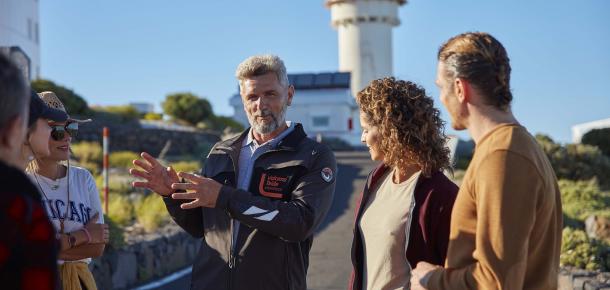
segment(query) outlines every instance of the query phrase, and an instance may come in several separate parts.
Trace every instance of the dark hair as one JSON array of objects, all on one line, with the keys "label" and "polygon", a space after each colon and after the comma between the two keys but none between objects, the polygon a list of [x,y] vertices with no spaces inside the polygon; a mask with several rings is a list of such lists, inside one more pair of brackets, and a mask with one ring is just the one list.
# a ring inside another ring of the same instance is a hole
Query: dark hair
[{"label": "dark hair", "polygon": [[428,96],[423,88],[412,82],[400,80],[391,77],[387,77],[382,79],[374,80],[365,88],[357,94],[357,101],[361,110],[371,124],[377,127],[381,135],[380,148],[384,155],[384,162],[390,166],[402,169],[411,164],[416,164],[420,166],[424,176],[430,176],[434,173],[450,167],[449,151],[445,144],[447,138],[444,133],[444,123],[441,119],[439,110],[434,107],[432,98]]},{"label": "dark hair", "polygon": [[29,87],[26,83],[22,73],[13,62],[0,52],[0,130],[4,129],[12,119],[18,116],[22,116],[26,113],[26,109],[29,104]]},{"label": "dark hair", "polygon": [[500,42],[488,33],[480,32],[468,32],[453,37],[446,42],[439,48],[438,55],[438,60],[442,62],[446,65],[448,77],[453,78],[463,78],[470,82],[487,99],[486,103],[504,111],[508,110],[513,97],[510,88],[510,75],[511,69],[506,50]]}]

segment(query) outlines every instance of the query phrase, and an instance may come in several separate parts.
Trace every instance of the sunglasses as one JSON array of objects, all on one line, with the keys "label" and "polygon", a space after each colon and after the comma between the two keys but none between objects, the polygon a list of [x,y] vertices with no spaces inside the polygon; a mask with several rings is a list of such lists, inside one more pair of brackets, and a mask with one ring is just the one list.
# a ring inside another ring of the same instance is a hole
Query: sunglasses
[{"label": "sunglasses", "polygon": [[67,132],[67,134],[68,134],[73,138],[77,136],[78,132],[78,123],[74,122],[70,122],[72,123],[67,123],[64,125],[50,125],[51,129],[51,138],[56,141],[60,141],[64,139]]}]

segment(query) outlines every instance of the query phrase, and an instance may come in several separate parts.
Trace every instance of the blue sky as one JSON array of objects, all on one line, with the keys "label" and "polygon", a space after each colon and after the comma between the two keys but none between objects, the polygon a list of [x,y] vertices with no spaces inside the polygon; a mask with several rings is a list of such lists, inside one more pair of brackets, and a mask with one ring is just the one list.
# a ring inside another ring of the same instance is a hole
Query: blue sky
[{"label": "blue sky", "polygon": [[[229,97],[236,92],[235,68],[240,61],[253,54],[274,53],[283,58],[290,73],[336,71],[338,67],[337,33],[330,25],[330,11],[325,8],[322,0],[293,1],[265,0],[204,1],[198,0],[167,1],[153,0],[58,1],[42,0],[40,5],[42,76],[69,87],[85,97],[90,104],[125,104],[132,101],[160,103],[168,93],[188,91],[210,99],[217,114],[232,115],[233,111],[228,104]],[[438,99],[438,91],[434,84],[437,48],[451,36],[467,31],[486,31],[498,38],[508,51],[513,71],[511,81],[514,98],[513,112],[532,133],[543,132],[562,142],[571,141],[570,127],[575,124],[610,117],[610,0],[567,1],[544,1],[540,0],[496,1],[474,0],[448,1],[412,0],[400,9],[401,25],[393,30],[394,72],[396,77],[414,81],[425,87],[442,111],[444,120],[448,118]],[[456,133],[447,126],[447,133]],[[468,137],[462,131],[459,136]]]}]

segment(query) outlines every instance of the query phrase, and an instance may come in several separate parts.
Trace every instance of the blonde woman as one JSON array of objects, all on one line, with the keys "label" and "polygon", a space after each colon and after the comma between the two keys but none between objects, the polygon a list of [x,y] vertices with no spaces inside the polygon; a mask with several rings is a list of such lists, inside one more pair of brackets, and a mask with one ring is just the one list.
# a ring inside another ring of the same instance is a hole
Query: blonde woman
[{"label": "blonde woman", "polygon": [[68,117],[66,112],[56,109],[48,107],[46,103],[32,90],[31,92],[29,110],[28,124],[27,134],[21,152],[22,168],[25,169],[29,163],[36,158],[33,156],[45,157],[50,154],[49,145],[49,140],[51,132],[51,128],[48,122],[66,122]]},{"label": "blonde woman", "polygon": [[[109,237],[108,227],[104,223],[99,194],[91,173],[82,168],[69,165],[71,139],[76,136],[79,124],[91,120],[79,120],[68,118],[67,122],[50,122],[51,132],[51,137],[48,142],[50,154],[46,157],[37,157],[28,170],[31,177],[42,193],[43,203],[47,210],[49,217],[57,230],[61,245],[58,261],[61,283],[64,290],[97,290],[93,276],[88,268],[91,258],[101,256]],[[44,92],[39,95],[49,107],[61,110],[65,112],[65,108],[57,96],[51,92]]]}]

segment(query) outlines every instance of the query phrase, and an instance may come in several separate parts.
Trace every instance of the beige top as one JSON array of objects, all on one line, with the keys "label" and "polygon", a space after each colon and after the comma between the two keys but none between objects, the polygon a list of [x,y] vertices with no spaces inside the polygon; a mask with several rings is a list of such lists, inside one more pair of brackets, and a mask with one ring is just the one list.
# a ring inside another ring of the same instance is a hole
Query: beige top
[{"label": "beige top", "polygon": [[435,270],[428,283],[428,289],[484,289],[488,290],[499,289],[557,289],[557,283],[562,226],[562,215],[560,195],[556,178],[549,161],[534,138],[521,125],[507,124],[495,128],[478,142],[473,158],[468,168],[454,204],[451,221],[450,240],[445,267],[451,270]]},{"label": "beige top", "polygon": [[412,210],[415,205],[413,195],[420,172],[416,173],[407,180],[399,184],[395,184],[392,180],[393,171],[389,171],[377,189],[372,192],[365,206],[359,225],[362,237],[364,253],[363,276],[363,289],[377,290],[386,289],[408,289],[411,269],[406,257],[406,250]]}]

